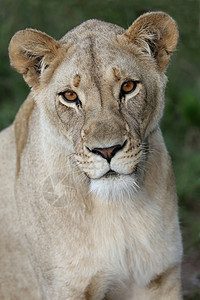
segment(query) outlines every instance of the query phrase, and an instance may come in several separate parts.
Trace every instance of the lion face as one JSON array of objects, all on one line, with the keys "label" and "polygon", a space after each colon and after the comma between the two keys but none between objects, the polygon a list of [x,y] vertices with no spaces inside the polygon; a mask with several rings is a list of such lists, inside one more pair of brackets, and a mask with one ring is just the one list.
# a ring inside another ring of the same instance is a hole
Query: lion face
[{"label": "lion face", "polygon": [[[61,136],[62,143],[70,144],[70,150],[73,155],[75,163],[81,171],[89,178],[91,191],[109,198],[125,192],[129,194],[136,191],[139,186],[145,163],[145,149],[148,135],[155,129],[162,115],[164,104],[164,91],[166,79],[162,71],[163,67],[164,53],[159,53],[159,49],[163,50],[163,45],[152,50],[157,53],[157,60],[153,56],[145,34],[142,32],[146,42],[132,36],[134,30],[139,36],[138,24],[133,23],[132,30],[125,31],[118,27],[95,20],[91,20],[84,23],[69,33],[58,43],[45,35],[46,43],[50,43],[52,47],[51,54],[43,55],[42,59],[39,83],[37,78],[32,75],[31,68],[26,67],[27,82],[31,83],[35,92],[35,97],[46,125],[55,137]],[[150,44],[152,48],[158,39],[154,36]],[[140,17],[137,22],[141,23]]]},{"label": "lion face", "polygon": [[[130,186],[132,190],[137,190],[139,184],[137,178],[140,173],[140,165],[145,159],[145,140],[150,130],[154,129],[161,115],[163,107],[163,100],[159,92],[159,86],[163,85],[158,73],[149,65],[153,70],[150,77],[147,70],[134,55],[125,49],[117,42],[108,42],[100,37],[93,39],[86,36],[85,40],[81,40],[79,45],[73,47],[71,56],[59,65],[51,81],[41,94],[46,95],[45,106],[48,99],[55,99],[55,105],[51,112],[54,119],[58,117],[65,129],[65,134],[72,139],[74,157],[77,165],[81,170],[91,181],[92,188],[99,191],[101,186],[105,193],[105,184],[113,189],[113,185],[120,186],[119,191],[124,187]],[[51,89],[50,86],[56,86],[56,90]]]}]

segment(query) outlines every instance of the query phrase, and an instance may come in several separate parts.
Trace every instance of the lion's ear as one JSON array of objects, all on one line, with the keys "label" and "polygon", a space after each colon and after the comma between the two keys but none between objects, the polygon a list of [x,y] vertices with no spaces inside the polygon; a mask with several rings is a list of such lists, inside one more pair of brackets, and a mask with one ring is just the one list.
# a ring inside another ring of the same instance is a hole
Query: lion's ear
[{"label": "lion's ear", "polygon": [[175,22],[168,14],[161,12],[153,12],[144,14],[137,19],[129,28],[124,34],[128,41],[135,44],[140,47],[143,52],[149,54],[154,57],[157,63],[159,71],[164,71],[168,64],[171,54],[175,51],[177,44],[179,36],[177,26]]},{"label": "lion's ear", "polygon": [[45,68],[44,63],[46,61],[50,61],[54,59],[58,52],[58,49],[62,46],[58,42],[46,34],[42,32],[36,30],[30,29],[26,29],[16,33],[11,40],[9,48],[9,53],[11,64],[19,73],[23,74],[23,76],[28,85],[32,87],[36,87],[39,83],[42,67]]}]

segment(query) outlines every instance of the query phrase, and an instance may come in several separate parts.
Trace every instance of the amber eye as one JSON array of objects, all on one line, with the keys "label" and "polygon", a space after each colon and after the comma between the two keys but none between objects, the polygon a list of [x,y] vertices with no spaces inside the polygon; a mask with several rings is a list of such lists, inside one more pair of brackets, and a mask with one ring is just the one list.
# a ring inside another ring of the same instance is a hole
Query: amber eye
[{"label": "amber eye", "polygon": [[74,91],[68,90],[59,94],[63,97],[63,98],[65,101],[70,102],[76,102],[78,100],[78,96],[77,95]]},{"label": "amber eye", "polygon": [[137,85],[138,82],[136,81],[127,81],[123,83],[121,87],[121,91],[122,95],[128,94],[132,92],[136,89]]}]

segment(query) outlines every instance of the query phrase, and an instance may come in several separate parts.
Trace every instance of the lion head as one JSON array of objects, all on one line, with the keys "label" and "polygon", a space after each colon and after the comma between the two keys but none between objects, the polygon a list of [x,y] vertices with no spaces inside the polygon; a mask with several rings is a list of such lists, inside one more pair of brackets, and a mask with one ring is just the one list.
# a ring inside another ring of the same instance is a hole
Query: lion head
[{"label": "lion head", "polygon": [[164,73],[171,55],[176,48],[178,37],[177,26],[173,19],[163,12],[145,14],[140,17],[126,30],[115,25],[96,20],[89,20],[69,32],[58,42],[46,34],[36,30],[28,29],[16,33],[10,42],[10,57],[12,66],[22,73],[26,82],[31,86],[34,98],[39,108],[44,127],[48,130],[55,142],[63,145],[72,156],[76,165],[88,180],[90,184],[90,191],[106,198],[113,197],[121,197],[124,193],[131,194],[140,187],[145,167],[145,156],[148,137],[157,127],[163,113],[164,103],[164,91],[166,83],[166,77]]}]

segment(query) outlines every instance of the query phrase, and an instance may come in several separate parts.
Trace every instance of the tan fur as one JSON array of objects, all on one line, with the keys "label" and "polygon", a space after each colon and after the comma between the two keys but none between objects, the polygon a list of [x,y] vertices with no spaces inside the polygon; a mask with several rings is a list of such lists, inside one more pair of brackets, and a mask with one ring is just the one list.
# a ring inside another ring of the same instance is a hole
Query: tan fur
[{"label": "tan fur", "polygon": [[[44,33],[30,29],[18,32],[12,39],[9,47],[11,63],[33,89],[19,111],[13,124],[0,134],[1,150],[0,158],[1,170],[0,193],[1,197],[0,222],[1,227],[0,242],[0,299],[6,299],[135,300],[181,300],[180,275],[180,265],[182,253],[182,247],[177,214],[177,199],[171,162],[158,125],[163,113],[166,78],[163,72],[166,68],[171,54],[175,49],[178,38],[177,24],[166,14],[159,12],[144,14],[139,18],[126,30],[115,25],[95,20],[85,22],[68,33],[58,42]],[[135,80],[135,90],[122,97],[121,87],[125,81]],[[66,102],[62,93],[71,90],[79,96],[77,102]]]},{"label": "tan fur", "polygon": [[26,143],[28,135],[28,130],[27,130],[29,122],[29,119],[33,110],[35,105],[35,101],[30,97],[23,104],[20,109],[18,113],[18,116],[15,121],[14,127],[15,131],[16,149],[16,175],[18,175],[20,168],[20,159],[25,146],[26,146]]}]

